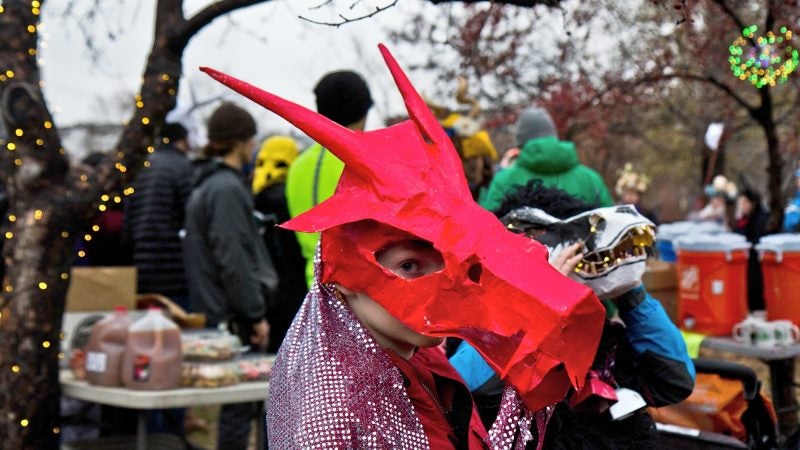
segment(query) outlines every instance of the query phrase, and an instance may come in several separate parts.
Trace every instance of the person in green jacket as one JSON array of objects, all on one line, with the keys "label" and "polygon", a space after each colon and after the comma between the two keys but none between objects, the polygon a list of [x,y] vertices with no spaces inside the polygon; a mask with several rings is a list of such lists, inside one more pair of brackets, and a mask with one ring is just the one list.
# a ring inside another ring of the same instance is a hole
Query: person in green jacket
[{"label": "person in green jacket", "polygon": [[[286,184],[286,195],[289,214],[293,218],[319,204],[331,196],[334,192],[344,168],[344,163],[320,145],[315,143],[299,155],[289,169]],[[329,119],[352,130],[364,131],[367,113],[373,103],[368,86],[360,75],[352,71],[336,71],[324,75],[314,89],[318,112]],[[296,236],[306,263],[306,280],[309,287],[313,281],[314,255],[320,233],[304,233],[296,232]]]},{"label": "person in green jacket", "polygon": [[497,173],[485,194],[481,198],[479,202],[484,208],[491,210],[496,209],[513,188],[524,185],[532,179],[540,179],[546,187],[558,188],[587,203],[599,206],[612,206],[614,202],[601,176],[594,170],[581,163],[573,143],[559,140],[553,120],[545,109],[530,107],[521,113],[517,122],[517,144],[520,149],[520,155],[511,166]]}]

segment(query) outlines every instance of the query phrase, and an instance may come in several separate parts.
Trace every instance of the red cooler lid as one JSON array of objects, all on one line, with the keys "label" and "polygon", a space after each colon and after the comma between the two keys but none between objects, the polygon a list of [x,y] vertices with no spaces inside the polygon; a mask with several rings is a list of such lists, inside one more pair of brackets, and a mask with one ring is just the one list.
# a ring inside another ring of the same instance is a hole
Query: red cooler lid
[{"label": "red cooler lid", "polygon": [[687,250],[701,252],[718,252],[723,251],[728,252],[738,250],[749,250],[751,245],[742,234],[726,233],[709,234],[695,233],[678,237],[673,243],[675,248],[681,250]]},{"label": "red cooler lid", "polygon": [[759,258],[761,259],[765,253],[775,253],[775,262],[780,263],[783,261],[783,254],[800,252],[800,234],[786,233],[765,236],[761,238],[755,248],[759,253]]},{"label": "red cooler lid", "polygon": [[716,234],[725,232],[725,228],[721,225],[715,222],[705,221],[680,221],[671,223],[662,224],[657,227],[656,240],[666,240],[670,241],[683,236],[694,234]]},{"label": "red cooler lid", "polygon": [[795,252],[800,251],[800,234],[790,233],[784,233],[778,234],[764,236],[761,238],[755,248],[760,251],[775,251],[780,250],[784,252]]}]

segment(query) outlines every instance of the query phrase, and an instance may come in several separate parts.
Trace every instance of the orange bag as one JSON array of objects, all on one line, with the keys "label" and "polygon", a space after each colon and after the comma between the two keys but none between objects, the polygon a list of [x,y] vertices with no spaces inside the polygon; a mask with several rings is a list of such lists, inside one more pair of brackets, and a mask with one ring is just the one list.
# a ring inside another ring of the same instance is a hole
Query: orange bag
[{"label": "orange bag", "polygon": [[[715,374],[697,373],[694,391],[688,398],[679,404],[658,408],[650,408],[651,415],[656,422],[676,425],[706,431],[720,433],[733,436],[745,442],[747,438],[745,426],[742,421],[742,414],[748,409],[748,403],[745,398],[742,383],[737,380],[723,378]],[[774,422],[776,418],[771,402],[759,393],[759,394]]]}]

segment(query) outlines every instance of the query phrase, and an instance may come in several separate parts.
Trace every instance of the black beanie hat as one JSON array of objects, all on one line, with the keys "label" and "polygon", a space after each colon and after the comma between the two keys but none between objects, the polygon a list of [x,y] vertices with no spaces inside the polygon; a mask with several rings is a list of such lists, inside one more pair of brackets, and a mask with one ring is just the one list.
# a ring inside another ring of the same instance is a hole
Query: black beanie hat
[{"label": "black beanie hat", "polygon": [[178,123],[174,123],[166,122],[162,127],[160,132],[160,136],[167,139],[171,142],[176,142],[186,138],[188,134],[186,128],[182,125]]},{"label": "black beanie hat", "polygon": [[244,109],[228,102],[224,102],[213,112],[207,124],[207,128],[208,140],[212,142],[246,141],[256,134],[256,124],[252,116]]},{"label": "black beanie hat", "polygon": [[314,93],[316,97],[317,111],[324,116],[343,126],[347,126],[356,122],[364,117],[373,103],[368,86],[363,78],[357,73],[350,71],[339,71],[329,73],[320,80],[314,89]]}]

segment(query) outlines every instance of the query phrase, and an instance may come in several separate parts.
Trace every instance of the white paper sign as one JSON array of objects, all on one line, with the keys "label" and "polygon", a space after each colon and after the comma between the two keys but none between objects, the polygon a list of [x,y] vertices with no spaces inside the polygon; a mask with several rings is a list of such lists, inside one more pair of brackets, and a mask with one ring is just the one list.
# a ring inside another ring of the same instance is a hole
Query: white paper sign
[{"label": "white paper sign", "polygon": [[711,123],[708,127],[707,131],[705,135],[705,143],[707,147],[714,151],[716,151],[718,148],[724,129],[724,123]]}]

